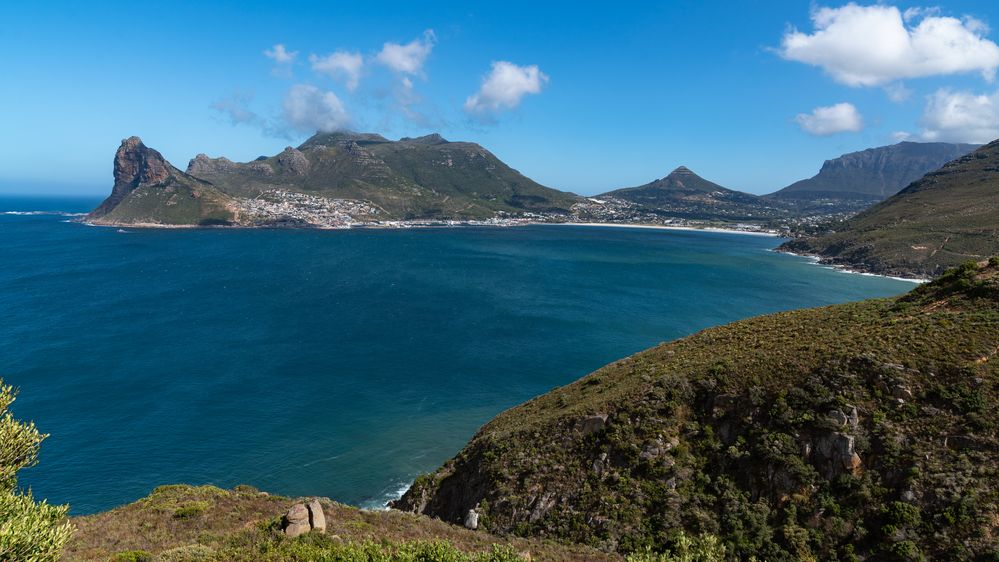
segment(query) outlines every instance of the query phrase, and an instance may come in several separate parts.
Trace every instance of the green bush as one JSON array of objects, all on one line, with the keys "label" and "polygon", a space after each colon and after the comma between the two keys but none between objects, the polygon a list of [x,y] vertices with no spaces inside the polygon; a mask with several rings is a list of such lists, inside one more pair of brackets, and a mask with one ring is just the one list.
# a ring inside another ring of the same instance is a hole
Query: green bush
[{"label": "green bush", "polygon": [[188,519],[202,514],[209,508],[209,503],[204,501],[200,501],[187,504],[180,507],[173,512],[173,517],[177,519]]},{"label": "green bush", "polygon": [[51,506],[44,501],[35,503],[30,492],[22,492],[17,487],[16,474],[20,469],[35,465],[40,444],[47,436],[40,433],[32,423],[24,423],[14,419],[8,409],[16,396],[16,390],[0,381],[0,561],[54,562],[59,559],[60,551],[72,534],[72,526],[66,521],[67,506]]},{"label": "green bush", "polygon": [[691,537],[681,532],[672,542],[672,548],[668,549],[662,553],[655,553],[649,548],[642,552],[631,554],[626,558],[627,562],[719,562],[726,559],[726,549],[717,536],[706,534],[695,537]]}]

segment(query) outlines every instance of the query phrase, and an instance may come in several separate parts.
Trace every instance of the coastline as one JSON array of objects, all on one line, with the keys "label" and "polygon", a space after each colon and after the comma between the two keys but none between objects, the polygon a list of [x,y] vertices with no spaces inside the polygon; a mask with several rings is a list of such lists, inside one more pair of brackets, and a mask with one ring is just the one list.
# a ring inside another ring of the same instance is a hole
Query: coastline
[{"label": "coastline", "polygon": [[630,223],[584,223],[568,222],[554,223],[555,222],[530,223],[532,224],[557,225],[582,226],[593,227],[610,227],[631,228],[665,230],[694,231],[738,234],[779,238],[781,236],[777,233],[762,231],[753,231],[715,227],[675,226],[650,224]]},{"label": "coastline", "polygon": [[907,277],[890,275],[870,272],[859,269],[855,269],[845,265],[828,263],[824,262],[824,257],[812,254],[804,254],[792,252],[775,248],[770,251],[807,259],[811,264],[840,272],[849,274],[884,278],[913,283],[920,284],[931,282],[932,278],[918,277]]},{"label": "coastline", "polygon": [[290,229],[317,230],[384,229],[437,228],[482,227],[510,227],[544,225],[627,228],[661,230],[690,231],[737,234],[779,238],[779,234],[773,232],[740,230],[718,227],[675,226],[633,223],[554,222],[513,219],[504,219],[504,222],[488,221],[411,221],[361,222],[340,226],[312,225],[242,225],[236,224],[224,225],[167,224],[146,222],[132,223],[108,222],[96,222],[84,220],[74,221],[88,226],[118,228],[163,229]]}]

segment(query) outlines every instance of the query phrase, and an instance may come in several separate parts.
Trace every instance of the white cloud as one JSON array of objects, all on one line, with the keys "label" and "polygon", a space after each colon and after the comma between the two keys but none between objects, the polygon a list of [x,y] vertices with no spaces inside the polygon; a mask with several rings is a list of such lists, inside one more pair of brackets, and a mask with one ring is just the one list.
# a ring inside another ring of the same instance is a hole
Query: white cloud
[{"label": "white cloud", "polygon": [[298,131],[307,132],[317,131],[329,132],[344,129],[350,122],[350,118],[339,99],[334,93],[321,90],[313,85],[297,84],[290,89],[283,103],[284,117],[289,127]]},{"label": "white cloud", "polygon": [[313,54],[308,57],[313,71],[335,80],[343,80],[345,87],[352,92],[358,87],[363,66],[363,58],[360,54],[340,50],[323,57]]},{"label": "white cloud", "polygon": [[785,34],[778,52],[783,58],[821,67],[838,82],[852,86],[880,86],[902,79],[978,71],[991,82],[999,65],[999,46],[984,37],[988,30],[983,23],[973,18],[940,17],[934,10],[910,9],[903,14],[896,7],[884,5],[861,6],[851,3],[839,8],[820,8],[813,11],[811,17],[815,30],[810,34],[793,29]]},{"label": "white cloud", "polygon": [[923,129],[921,136],[922,140],[977,143],[984,144],[999,138],[999,91],[991,94],[978,95],[968,92],[954,91],[942,88],[929,97],[921,122]]},{"label": "white cloud", "polygon": [[537,65],[521,66],[505,61],[497,61],[492,63],[491,71],[484,79],[478,92],[467,98],[464,107],[467,112],[477,114],[489,114],[504,109],[511,109],[517,107],[526,94],[538,94],[548,80],[548,76],[541,72]]},{"label": "white cloud", "polygon": [[298,51],[288,51],[284,44],[276,44],[270,49],[264,51],[263,54],[268,58],[272,59],[278,64],[290,64],[294,62],[298,54]]},{"label": "white cloud", "polygon": [[891,138],[896,142],[901,142],[909,140],[912,138],[912,134],[908,132],[904,131],[898,131],[891,133]]},{"label": "white cloud", "polygon": [[859,132],[863,127],[863,120],[856,107],[848,103],[840,103],[831,106],[817,107],[809,114],[798,114],[795,119],[801,129],[810,134],[820,136],[825,136],[843,132]]},{"label": "white cloud", "polygon": [[390,42],[385,43],[376,57],[377,61],[396,72],[401,74],[416,75],[422,74],[423,65],[430,54],[436,41],[436,36],[433,30],[426,30],[422,36],[404,45]]},{"label": "white cloud", "polygon": [[250,93],[237,92],[228,97],[218,99],[210,105],[210,108],[226,116],[227,120],[233,125],[246,124],[257,124],[260,120],[260,116],[250,109],[249,105],[252,101],[253,97]]},{"label": "white cloud", "polygon": [[891,101],[895,103],[901,103],[907,101],[911,96],[912,90],[906,87],[903,83],[899,82],[899,83],[888,84],[883,88],[889,99]]}]

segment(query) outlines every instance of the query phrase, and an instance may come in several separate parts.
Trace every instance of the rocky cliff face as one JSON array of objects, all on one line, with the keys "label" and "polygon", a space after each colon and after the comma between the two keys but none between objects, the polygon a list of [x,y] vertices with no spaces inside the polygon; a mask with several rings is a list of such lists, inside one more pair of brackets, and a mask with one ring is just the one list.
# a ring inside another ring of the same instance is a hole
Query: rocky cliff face
[{"label": "rocky cliff face", "polygon": [[111,194],[101,205],[88,215],[87,220],[95,224],[122,225],[136,224],[151,225],[198,225],[231,224],[235,217],[233,201],[209,183],[197,179],[173,167],[159,152],[144,145],[138,137],[133,136],[123,140],[115,155],[113,172],[115,181]]},{"label": "rocky cliff face", "polygon": [[817,175],[809,179],[796,182],[769,196],[776,199],[802,203],[810,201],[828,204],[830,200],[854,200],[863,206],[889,197],[929,172],[976,149],[977,145],[945,143],[925,143],[903,142],[897,144],[850,153],[825,162]]},{"label": "rocky cliff face", "polygon": [[766,316],[710,329],[614,363],[576,382],[503,413],[482,428],[465,449],[436,472],[419,478],[395,507],[435,516],[459,525],[473,509],[481,526],[492,531],[586,544],[624,553],[672,547],[677,532],[716,534],[727,547],[730,559],[789,560],[851,560],[984,559],[999,551],[999,370],[994,360],[999,344],[999,260],[957,270],[902,297]]},{"label": "rocky cliff face", "polygon": [[108,213],[133,191],[141,185],[155,186],[164,184],[169,178],[172,166],[167,162],[159,152],[144,145],[139,137],[133,136],[123,140],[114,157],[113,175],[115,180],[111,195],[94,211],[93,215],[103,215]]}]

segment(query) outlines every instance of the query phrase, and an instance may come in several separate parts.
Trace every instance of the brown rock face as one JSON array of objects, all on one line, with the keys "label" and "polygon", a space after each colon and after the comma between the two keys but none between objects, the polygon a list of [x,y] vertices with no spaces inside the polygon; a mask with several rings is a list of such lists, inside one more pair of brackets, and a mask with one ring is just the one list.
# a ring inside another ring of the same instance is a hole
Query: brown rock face
[{"label": "brown rock face", "polygon": [[115,155],[114,162],[114,174],[115,182],[110,196],[92,213],[99,216],[107,213],[112,209],[128,194],[141,185],[157,185],[165,183],[170,177],[172,168],[159,152],[144,145],[139,137],[133,136],[123,140]]}]

